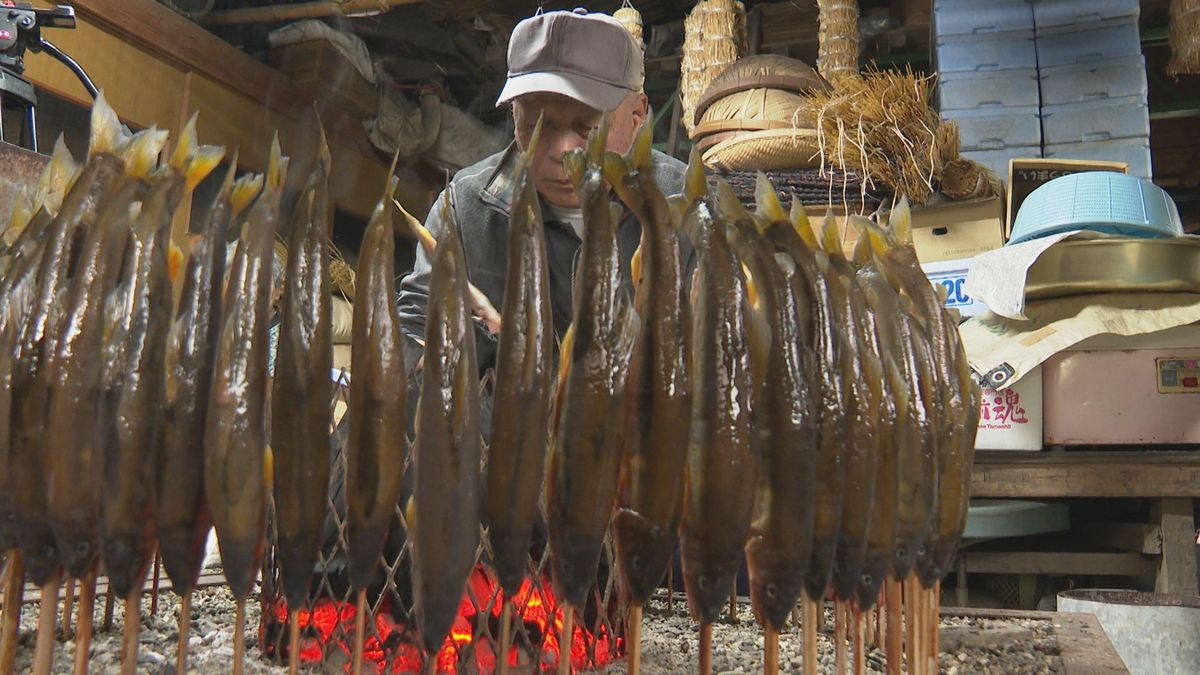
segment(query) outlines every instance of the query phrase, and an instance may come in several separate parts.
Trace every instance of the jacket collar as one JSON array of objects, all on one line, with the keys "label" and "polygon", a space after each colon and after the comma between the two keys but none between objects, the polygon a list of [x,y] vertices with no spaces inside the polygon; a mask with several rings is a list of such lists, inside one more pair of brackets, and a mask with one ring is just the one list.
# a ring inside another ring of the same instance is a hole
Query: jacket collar
[{"label": "jacket collar", "polygon": [[514,189],[513,180],[513,175],[519,150],[514,140],[504,152],[500,160],[488,178],[481,193],[481,199],[484,204],[506,216],[510,215]]}]

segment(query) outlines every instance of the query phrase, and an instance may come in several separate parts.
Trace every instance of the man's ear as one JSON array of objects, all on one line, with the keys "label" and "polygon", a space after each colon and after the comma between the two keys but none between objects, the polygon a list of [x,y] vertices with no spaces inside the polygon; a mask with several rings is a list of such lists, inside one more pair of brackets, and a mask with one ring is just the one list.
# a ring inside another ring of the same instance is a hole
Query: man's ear
[{"label": "man's ear", "polygon": [[647,115],[649,106],[648,99],[645,93],[639,92],[637,95],[636,104],[634,108],[633,114],[635,122],[635,128],[640,128],[644,122]]}]

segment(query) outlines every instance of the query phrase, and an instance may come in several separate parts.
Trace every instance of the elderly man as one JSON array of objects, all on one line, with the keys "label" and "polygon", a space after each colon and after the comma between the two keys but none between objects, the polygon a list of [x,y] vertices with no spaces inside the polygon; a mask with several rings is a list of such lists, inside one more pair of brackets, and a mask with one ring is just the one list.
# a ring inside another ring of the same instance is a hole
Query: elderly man
[{"label": "elderly man", "polygon": [[[471,281],[499,308],[503,302],[514,166],[517,156],[527,145],[540,114],[544,123],[530,171],[541,201],[548,258],[551,301],[555,333],[561,340],[572,318],[572,277],[584,227],[578,199],[560,160],[566,151],[582,147],[605,113],[609,114],[608,149],[624,154],[647,115],[648,103],[642,91],[644,65],[641,50],[618,21],[607,15],[577,10],[540,13],[519,23],[512,34],[508,54],[508,76],[497,105],[511,104],[517,138],[509,148],[459,172],[448,186],[456,222],[461,229]],[[415,268],[401,283],[399,306],[410,366],[417,361],[424,334],[431,262],[418,246]],[[653,158],[656,179],[665,194],[682,192],[684,165],[680,162],[656,151]],[[636,218],[626,210],[619,225],[622,276],[628,284],[630,260],[642,232]],[[497,342],[480,329],[476,339],[481,374],[495,365]],[[440,208],[434,206],[426,224],[436,237],[444,229]]]}]

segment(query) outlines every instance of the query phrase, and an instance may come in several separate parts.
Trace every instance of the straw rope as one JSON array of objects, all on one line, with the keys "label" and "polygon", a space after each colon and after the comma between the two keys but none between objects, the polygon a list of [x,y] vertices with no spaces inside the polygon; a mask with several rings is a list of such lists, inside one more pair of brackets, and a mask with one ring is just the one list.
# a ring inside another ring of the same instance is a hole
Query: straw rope
[{"label": "straw rope", "polygon": [[745,9],[743,3],[736,0],[702,0],[685,19],[685,36],[681,66],[681,98],[684,123],[690,137],[695,124],[695,105],[714,78],[746,52],[746,26]]},{"label": "straw rope", "polygon": [[849,76],[856,76],[859,72],[859,59],[858,4],[856,0],[818,0],[819,17],[818,50],[818,72],[830,82],[836,84],[839,79]]},{"label": "straw rope", "polygon": [[623,5],[612,14],[626,29],[630,33],[634,40],[644,52],[645,48],[643,30],[644,26],[642,16],[638,10],[631,4],[629,0],[624,0]]}]

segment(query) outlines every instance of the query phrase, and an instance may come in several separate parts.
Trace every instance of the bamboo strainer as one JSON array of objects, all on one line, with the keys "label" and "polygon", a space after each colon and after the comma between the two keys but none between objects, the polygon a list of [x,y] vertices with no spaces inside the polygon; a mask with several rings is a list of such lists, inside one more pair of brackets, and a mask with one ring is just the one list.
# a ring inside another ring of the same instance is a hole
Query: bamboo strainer
[{"label": "bamboo strainer", "polygon": [[810,129],[786,129],[757,131],[742,133],[714,145],[703,154],[703,163],[710,168],[728,171],[746,171],[814,168],[819,166],[819,150],[815,131]]}]

